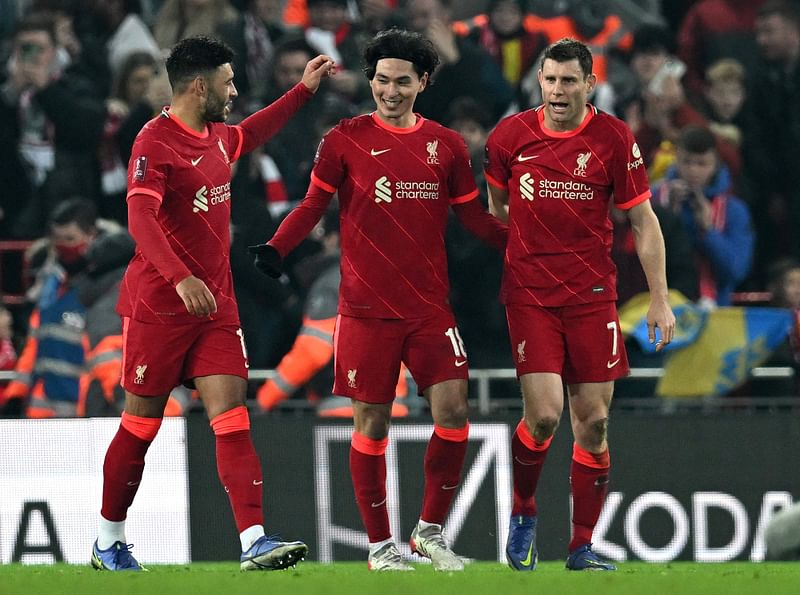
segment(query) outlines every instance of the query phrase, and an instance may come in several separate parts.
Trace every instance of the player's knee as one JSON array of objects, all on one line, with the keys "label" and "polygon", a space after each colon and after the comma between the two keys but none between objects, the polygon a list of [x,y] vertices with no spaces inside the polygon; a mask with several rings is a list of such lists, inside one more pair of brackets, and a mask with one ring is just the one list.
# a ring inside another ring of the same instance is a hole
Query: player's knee
[{"label": "player's knee", "polygon": [[559,424],[559,419],[556,417],[543,417],[536,420],[533,426],[532,434],[537,443],[541,443],[553,436]]},{"label": "player's knee", "polygon": [[598,447],[606,441],[608,430],[608,417],[606,417],[601,419],[593,421],[588,424],[588,439],[593,447]]},{"label": "player's knee", "polygon": [[462,427],[467,423],[468,413],[468,404],[466,399],[453,399],[445,410],[443,416],[446,420],[446,427]]}]

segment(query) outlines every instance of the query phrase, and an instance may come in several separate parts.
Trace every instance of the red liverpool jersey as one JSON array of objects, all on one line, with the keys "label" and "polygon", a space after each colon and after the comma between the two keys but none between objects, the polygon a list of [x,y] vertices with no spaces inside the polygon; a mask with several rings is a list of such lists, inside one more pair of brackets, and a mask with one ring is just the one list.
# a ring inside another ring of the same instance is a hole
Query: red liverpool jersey
[{"label": "red liverpool jersey", "polygon": [[616,299],[616,269],[610,255],[613,231],[609,216],[609,204],[612,199],[617,208],[628,209],[650,198],[649,184],[640,151],[629,129],[621,120],[599,111],[590,105],[585,119],[577,129],[567,132],[557,132],[546,129],[543,124],[544,111],[541,107],[504,118],[489,136],[486,148],[486,176],[489,183],[509,193],[509,238],[506,253],[501,299],[505,303],[525,303],[551,307]]},{"label": "red liverpool jersey", "polygon": [[[230,247],[230,198],[231,162],[237,160],[242,144],[241,128],[218,123],[207,124],[204,134],[196,133],[164,109],[160,116],[150,121],[139,134],[134,144],[128,172],[128,199],[137,194],[151,195],[161,200],[158,221],[173,251],[195,276],[204,282],[215,297],[218,310],[210,319],[238,322],[238,312],[235,300],[229,261]],[[121,315],[145,322],[168,323],[196,322],[197,318],[189,313],[173,286],[145,259],[138,248],[123,278],[117,310]]]},{"label": "red liverpool jersey", "polygon": [[325,136],[318,151],[312,176],[313,183],[330,192],[338,191],[342,250],[341,262],[340,313],[351,316],[382,318],[420,318],[433,309],[448,310],[449,283],[444,238],[450,205],[475,199],[477,192],[465,143],[457,133],[420,116],[412,128],[393,128],[373,114],[342,121]]}]

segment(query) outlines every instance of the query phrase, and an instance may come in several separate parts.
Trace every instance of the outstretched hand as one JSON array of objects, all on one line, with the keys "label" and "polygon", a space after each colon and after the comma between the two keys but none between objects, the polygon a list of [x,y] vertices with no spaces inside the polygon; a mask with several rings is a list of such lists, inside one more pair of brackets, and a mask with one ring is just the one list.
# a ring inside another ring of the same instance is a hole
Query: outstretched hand
[{"label": "outstretched hand", "polygon": [[272,278],[279,278],[282,274],[282,258],[277,250],[272,246],[266,243],[248,247],[248,252],[255,255],[254,264],[261,272]]},{"label": "outstretched hand", "polygon": [[328,76],[333,76],[336,72],[336,67],[332,58],[326,55],[322,54],[309,61],[306,66],[301,81],[311,92],[316,92],[323,77]]}]

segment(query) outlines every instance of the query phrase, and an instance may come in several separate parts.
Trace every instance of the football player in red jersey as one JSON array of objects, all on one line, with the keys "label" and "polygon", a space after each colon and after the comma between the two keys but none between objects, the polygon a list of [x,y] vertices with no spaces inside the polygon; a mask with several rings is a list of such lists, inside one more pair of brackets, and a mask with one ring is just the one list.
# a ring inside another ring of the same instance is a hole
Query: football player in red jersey
[{"label": "football player in red jersey", "polygon": [[490,135],[486,149],[486,171],[492,211],[510,226],[501,297],[506,306],[512,349],[524,399],[524,415],[512,439],[514,496],[506,553],[512,569],[530,571],[536,567],[536,504],[534,495],[540,472],[564,407],[563,386],[567,386],[574,443],[570,478],[573,498],[573,529],[566,568],[614,570],[591,550],[591,538],[607,492],[610,463],[607,442],[608,414],[615,380],[628,374],[628,364],[616,310],[616,270],[610,256],[613,228],[608,216],[610,202],[628,213],[635,233],[637,251],[649,285],[651,299],[647,319],[651,342],[655,340],[655,328],[660,330],[659,349],[671,341],[676,321],[667,300],[664,243],[659,224],[649,202],[650,192],[642,156],[626,124],[586,102],[596,83],[589,48],[574,39],[563,39],[547,48],[538,75],[543,97],[542,106],[504,118]]},{"label": "football player in red jersey", "polygon": [[321,141],[306,198],[284,221],[270,242],[254,247],[257,266],[269,274],[280,275],[281,260],[312,230],[334,194],[338,192],[341,238],[341,285],[335,337],[335,394],[353,399],[354,425],[350,455],[350,466],[357,502],[369,539],[368,565],[371,570],[413,570],[402,557],[391,535],[386,500],[386,451],[394,389],[401,361],[405,363],[430,406],[435,427],[424,460],[425,487],[421,515],[410,541],[412,550],[431,559],[435,570],[463,570],[463,561],[448,547],[441,529],[459,482],[467,444],[467,355],[448,301],[449,287],[444,235],[450,208],[467,228],[495,248],[504,248],[508,229],[484,210],[479,201],[464,140],[455,132],[413,113],[416,97],[428,85],[439,60],[430,41],[415,33],[395,29],[379,33],[364,50],[364,62],[376,107],[373,113],[341,121]]},{"label": "football player in red jersey", "polygon": [[251,440],[246,406],[247,358],[233,290],[229,260],[231,163],[270,138],[317,89],[322,77],[332,72],[333,62],[324,54],[308,62],[301,82],[275,102],[232,127],[225,124],[236,94],[232,66],[233,52],[224,44],[208,37],[193,37],[177,42],[165,64],[174,96],[170,106],[143,127],[134,144],[128,174],[129,229],[138,246],[123,279],[117,309],[123,319],[123,366],[121,383],[127,395],[119,429],[106,452],[102,504],[98,538],[93,547],[92,566],[105,570],[141,570],[125,538],[125,520],[142,478],[145,453],[158,432],[169,393],[177,384],[188,383],[196,388],[204,404],[216,439],[217,470],[231,503],[242,546],[240,562],[242,570],[284,568],[296,564],[308,551],[303,542],[283,542],[265,536],[262,506],[262,470]]}]

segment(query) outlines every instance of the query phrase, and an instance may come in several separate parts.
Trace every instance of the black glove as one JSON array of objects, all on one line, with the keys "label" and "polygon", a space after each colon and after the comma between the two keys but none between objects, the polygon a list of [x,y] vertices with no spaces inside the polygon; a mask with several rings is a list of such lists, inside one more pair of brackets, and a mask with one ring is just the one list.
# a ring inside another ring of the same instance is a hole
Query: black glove
[{"label": "black glove", "polygon": [[272,278],[278,279],[282,274],[282,258],[277,250],[272,246],[266,243],[248,247],[248,252],[255,255],[254,264],[261,272]]}]

